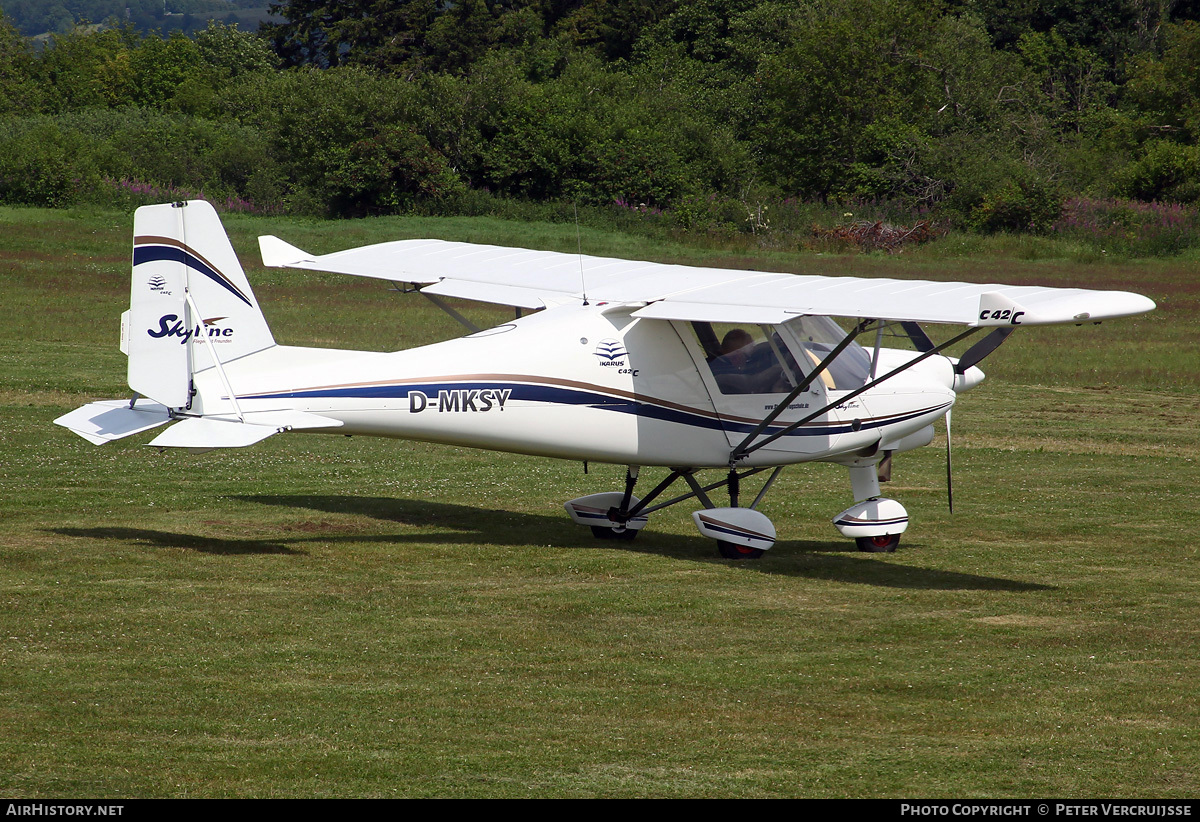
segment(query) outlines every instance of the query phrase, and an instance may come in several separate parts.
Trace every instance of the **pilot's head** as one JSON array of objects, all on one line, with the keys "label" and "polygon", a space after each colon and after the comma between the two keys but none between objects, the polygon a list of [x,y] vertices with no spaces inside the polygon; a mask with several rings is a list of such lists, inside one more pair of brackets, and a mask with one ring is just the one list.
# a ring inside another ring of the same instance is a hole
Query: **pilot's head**
[{"label": "pilot's head", "polygon": [[735,328],[726,333],[722,341],[720,349],[722,355],[731,355],[737,359],[745,359],[752,353],[753,339],[748,332],[740,328]]}]

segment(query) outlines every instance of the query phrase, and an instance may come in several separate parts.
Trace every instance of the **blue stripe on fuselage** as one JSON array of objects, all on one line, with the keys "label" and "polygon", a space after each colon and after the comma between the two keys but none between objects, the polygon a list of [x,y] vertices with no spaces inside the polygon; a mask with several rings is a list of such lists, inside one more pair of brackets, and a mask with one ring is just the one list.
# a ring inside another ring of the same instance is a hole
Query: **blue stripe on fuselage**
[{"label": "blue stripe on fuselage", "polygon": [[[251,395],[243,395],[243,399],[406,399],[410,392],[417,391],[434,400],[442,390],[511,389],[508,401],[515,400],[572,406],[584,406],[713,430],[743,433],[750,433],[757,425],[719,419],[647,402],[611,396],[592,391],[512,382],[453,382],[420,384],[382,384],[367,386],[337,387]],[[931,407],[882,419],[862,419],[857,429],[849,422],[808,425],[789,433],[788,436],[824,436],[877,428],[909,420],[936,411],[940,407]],[[768,427],[764,434],[785,428],[788,423],[780,423]]]}]

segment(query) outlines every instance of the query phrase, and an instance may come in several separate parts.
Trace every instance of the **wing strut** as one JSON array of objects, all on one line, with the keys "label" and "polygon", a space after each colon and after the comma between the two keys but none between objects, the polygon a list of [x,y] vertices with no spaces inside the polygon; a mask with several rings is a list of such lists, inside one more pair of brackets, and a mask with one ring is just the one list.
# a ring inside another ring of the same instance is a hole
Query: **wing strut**
[{"label": "wing strut", "polygon": [[946,433],[946,474],[947,492],[949,512],[953,513],[952,463],[951,418],[952,414],[951,410],[947,410],[945,417]]},{"label": "wing strut", "polygon": [[900,325],[918,351],[923,352],[927,351],[935,347],[935,345],[924,330],[918,323],[909,321],[902,321]]},{"label": "wing strut", "polygon": [[[919,356],[901,366],[853,391],[827,404],[827,405],[751,446],[749,442],[794,399],[799,392],[795,391],[783,402],[736,448],[730,454],[730,465],[734,464],[739,460],[779,438],[786,435],[840,405],[869,390],[946,348],[963,340],[976,333],[979,328],[972,328],[924,352]],[[844,340],[812,374],[817,374],[848,342]],[[870,321],[865,319],[855,331],[847,335],[847,339],[851,339],[863,330]]]},{"label": "wing strut", "polygon": [[465,317],[459,312],[434,295],[421,290],[420,293],[436,306],[453,318],[466,328],[472,333],[478,333],[481,329]]}]

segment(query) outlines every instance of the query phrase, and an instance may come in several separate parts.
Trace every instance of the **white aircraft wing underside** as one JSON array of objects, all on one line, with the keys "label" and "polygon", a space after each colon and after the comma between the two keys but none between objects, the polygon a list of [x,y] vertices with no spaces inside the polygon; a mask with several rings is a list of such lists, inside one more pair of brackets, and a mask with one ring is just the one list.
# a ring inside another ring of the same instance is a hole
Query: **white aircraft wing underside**
[{"label": "white aircraft wing underside", "polygon": [[530,308],[562,302],[564,297],[623,303],[646,303],[634,316],[659,319],[776,323],[804,314],[985,326],[1030,325],[1090,322],[1142,313],[1155,308],[1151,299],[1129,292],[1031,286],[783,274],[655,263],[436,240],[408,240],[383,243],[318,256],[310,255],[274,237],[260,237],[264,264],[423,284],[429,293]]}]

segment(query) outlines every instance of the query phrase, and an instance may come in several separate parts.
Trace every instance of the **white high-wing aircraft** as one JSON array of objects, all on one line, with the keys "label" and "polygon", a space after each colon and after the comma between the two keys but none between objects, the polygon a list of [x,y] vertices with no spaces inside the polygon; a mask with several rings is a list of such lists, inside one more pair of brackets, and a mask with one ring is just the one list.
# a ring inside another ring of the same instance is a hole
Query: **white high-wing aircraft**
[{"label": "white high-wing aircraft", "polygon": [[[54,421],[98,445],[174,422],[149,445],[200,450],[247,446],[284,431],[376,435],[628,466],[624,489],[597,493],[564,503],[569,516],[601,538],[633,539],[651,514],[686,499],[700,500],[694,523],[730,559],[759,557],[776,542],[775,527],[757,507],[784,465],[812,461],[836,462],[848,467],[854,504],[832,519],[837,529],[867,551],[894,551],[909,519],[901,503],[880,496],[893,455],[931,443],[934,422],[949,415],[957,396],[984,379],[977,364],[1020,326],[1093,322],[1150,311],[1155,303],[1141,295],[1113,291],[796,275],[691,267],[432,240],[395,241],[314,257],[270,235],[259,239],[264,264],[385,279],[425,295],[472,330],[461,338],[388,354],[276,345],[216,212],[204,200],[144,207],[136,210],[130,308],[121,319],[132,399],[93,402]],[[464,298],[516,307],[516,319],[494,328],[476,329],[440,298]],[[665,466],[668,475],[641,498],[634,493],[641,466]],[[748,506],[742,506],[741,481],[769,469],[769,477]],[[919,324],[962,325],[965,329],[936,345]],[[957,359],[940,352],[982,329],[991,330]],[[691,490],[666,501],[657,501],[679,479]],[[721,469],[717,481],[702,485],[695,475],[702,469]],[[883,346],[894,337],[904,337],[915,351]],[[729,506],[715,505],[709,494],[728,492]],[[849,333],[829,317],[848,318]]]}]

